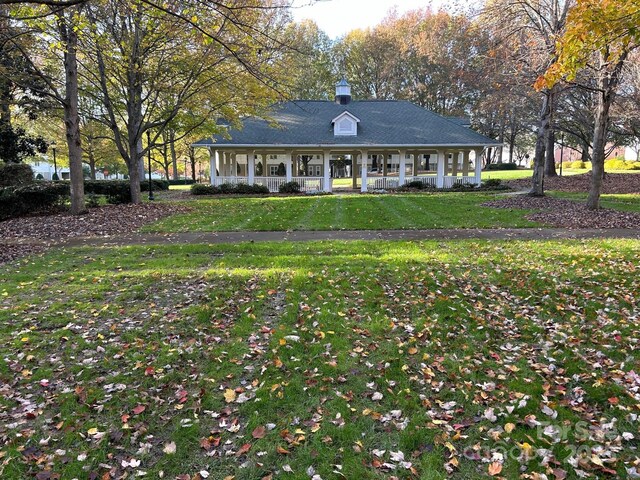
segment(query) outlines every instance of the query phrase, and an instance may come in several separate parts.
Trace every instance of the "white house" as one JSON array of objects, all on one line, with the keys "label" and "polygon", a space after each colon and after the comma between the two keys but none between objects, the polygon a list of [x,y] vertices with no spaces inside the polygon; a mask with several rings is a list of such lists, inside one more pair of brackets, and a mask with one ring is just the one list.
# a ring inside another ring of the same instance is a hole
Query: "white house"
[{"label": "white house", "polygon": [[470,129],[465,121],[441,116],[407,101],[352,101],[350,85],[344,79],[336,85],[335,101],[291,101],[274,105],[270,121],[258,118],[245,119],[242,130],[228,128],[227,134],[201,140],[192,146],[199,148],[207,148],[210,153],[211,184],[233,183],[264,184],[272,191],[277,191],[280,185],[289,181],[297,181],[305,191],[332,191],[334,178],[348,174],[352,179],[352,187],[364,192],[373,189],[393,188],[411,181],[418,181],[436,188],[449,188],[458,183],[479,185],[482,162],[478,160],[486,147],[495,147],[499,143]]}]

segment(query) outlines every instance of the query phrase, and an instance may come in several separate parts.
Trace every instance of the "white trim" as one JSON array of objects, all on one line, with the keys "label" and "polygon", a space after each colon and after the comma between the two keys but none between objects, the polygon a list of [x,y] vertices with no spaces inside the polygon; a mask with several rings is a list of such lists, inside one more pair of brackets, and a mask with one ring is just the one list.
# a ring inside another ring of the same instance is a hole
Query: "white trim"
[{"label": "white trim", "polygon": [[215,146],[227,149],[258,149],[271,148],[279,150],[286,149],[294,149],[323,150],[330,149],[331,151],[348,149],[352,150],[365,148],[373,150],[397,150],[403,148],[407,148],[429,150],[435,150],[441,148],[454,148],[474,150],[480,148],[484,148],[504,146],[504,143],[462,144],[223,144],[215,143],[213,144],[192,144],[191,146],[195,148],[211,148]]},{"label": "white trim", "polygon": [[347,116],[353,120],[358,123],[362,122],[359,118],[352,114],[348,111],[344,111],[339,115],[332,120],[332,124],[336,123],[339,120],[343,117]]}]

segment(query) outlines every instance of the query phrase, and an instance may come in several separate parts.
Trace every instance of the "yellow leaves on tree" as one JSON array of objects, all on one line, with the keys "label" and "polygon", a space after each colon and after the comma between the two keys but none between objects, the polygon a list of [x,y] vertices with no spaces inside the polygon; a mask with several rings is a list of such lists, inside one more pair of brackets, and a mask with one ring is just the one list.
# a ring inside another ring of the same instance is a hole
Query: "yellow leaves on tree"
[{"label": "yellow leaves on tree", "polygon": [[534,87],[538,90],[551,87],[562,79],[573,80],[578,72],[587,66],[594,53],[601,53],[605,64],[614,64],[630,50],[636,47],[640,42],[640,0],[577,0],[576,5],[569,11],[566,30],[563,36],[557,41],[557,59],[535,83]]}]

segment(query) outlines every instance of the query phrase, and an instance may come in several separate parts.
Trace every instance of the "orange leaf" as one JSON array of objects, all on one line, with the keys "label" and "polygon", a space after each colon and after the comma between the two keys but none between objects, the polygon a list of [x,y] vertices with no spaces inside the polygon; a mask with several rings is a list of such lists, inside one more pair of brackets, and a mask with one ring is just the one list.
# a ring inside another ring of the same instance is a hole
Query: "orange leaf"
[{"label": "orange leaf", "polygon": [[146,409],[147,408],[143,405],[138,405],[132,410],[134,414],[138,415],[145,411]]},{"label": "orange leaf", "polygon": [[501,473],[502,469],[502,464],[498,462],[493,462],[489,465],[488,469],[488,473],[492,476],[495,476]]},{"label": "orange leaf", "polygon": [[246,443],[236,452],[236,456],[240,456],[246,454],[251,448],[251,444],[247,443]]},{"label": "orange leaf", "polygon": [[257,439],[261,439],[265,437],[266,431],[264,426],[257,426],[252,433],[253,438]]}]

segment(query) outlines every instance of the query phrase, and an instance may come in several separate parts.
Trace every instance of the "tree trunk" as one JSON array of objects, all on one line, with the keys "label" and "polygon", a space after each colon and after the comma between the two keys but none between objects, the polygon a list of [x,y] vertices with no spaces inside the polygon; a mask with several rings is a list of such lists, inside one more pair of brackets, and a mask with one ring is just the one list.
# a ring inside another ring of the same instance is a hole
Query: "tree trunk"
[{"label": "tree trunk", "polygon": [[96,164],[94,151],[92,145],[88,150],[87,155],[88,153],[88,158],[89,162],[88,162],[90,170],[90,179],[95,181],[96,179]]},{"label": "tree trunk", "polygon": [[581,153],[581,160],[586,163],[590,161],[589,150],[589,145],[586,145],[586,144],[582,146]]},{"label": "tree trunk", "polygon": [[[189,150],[189,157],[191,165],[192,173],[192,178],[195,184],[196,181],[197,183],[196,166],[196,160],[195,151],[192,147]],[[237,175],[237,172],[231,172],[232,177],[233,176]]]},{"label": "tree trunk", "polygon": [[536,140],[535,152],[533,168],[532,185],[529,195],[534,196],[544,196],[544,174],[546,143],[547,133],[550,127],[551,106],[550,95],[548,91],[544,93],[542,105],[539,117],[539,125]]},{"label": "tree trunk", "polygon": [[[592,161],[592,172],[591,185],[587,201],[587,208],[591,210],[595,210],[599,209],[599,202],[604,173],[605,150],[607,133],[609,125],[609,112],[614,99],[616,89],[619,82],[622,69],[626,60],[627,54],[623,54],[610,71],[603,67],[599,74],[598,83],[599,90],[597,94],[597,103],[595,115],[595,123],[593,140]],[[600,63],[604,65],[604,60],[601,53]]]},{"label": "tree trunk", "polygon": [[[78,109],[78,75],[77,52],[78,38],[73,19],[68,22],[64,12],[58,14],[58,22],[62,40],[66,47],[64,55],[65,79],[64,117],[69,160],[71,200],[71,213],[75,216],[86,211],[84,196],[84,180],[81,143],[80,128],[80,119]],[[73,16],[78,11],[74,9],[69,12]]]},{"label": "tree trunk", "polygon": [[179,179],[177,160],[175,144],[175,132],[172,130],[170,130],[169,135],[170,148],[172,163],[172,173],[174,181]]},{"label": "tree trunk", "polygon": [[556,177],[557,175],[555,164],[555,132],[551,127],[547,133],[546,143],[545,162],[545,175],[548,177]]},{"label": "tree trunk", "polygon": [[139,166],[144,163],[140,157],[140,151],[137,139],[130,137],[129,146],[129,156],[130,160],[128,166],[131,197],[131,203],[136,204],[141,204],[142,198],[140,187],[141,180],[143,179],[140,175],[140,170]]}]

